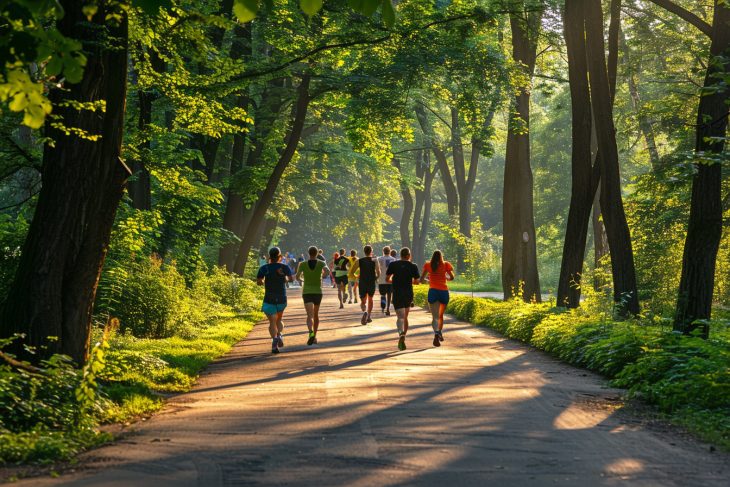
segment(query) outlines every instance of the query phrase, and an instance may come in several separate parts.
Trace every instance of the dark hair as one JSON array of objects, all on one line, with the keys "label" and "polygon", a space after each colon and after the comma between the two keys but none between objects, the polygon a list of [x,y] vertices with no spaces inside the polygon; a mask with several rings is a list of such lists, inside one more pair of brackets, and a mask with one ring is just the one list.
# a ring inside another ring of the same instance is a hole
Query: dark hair
[{"label": "dark hair", "polygon": [[444,262],[443,256],[441,251],[439,250],[435,250],[432,255],[431,262],[430,260],[431,266],[431,271],[434,272],[437,270],[438,266]]},{"label": "dark hair", "polygon": [[350,254],[353,257],[357,255],[357,251],[355,249],[351,249]]},{"label": "dark hair", "polygon": [[372,252],[372,246],[369,245],[365,245],[363,251],[364,249],[364,254],[367,256],[371,254]]},{"label": "dark hair", "polygon": [[411,253],[409,248],[407,247],[403,247],[400,251],[401,259],[405,259],[406,257],[410,256]]},{"label": "dark hair", "polygon": [[390,255],[390,250],[391,250],[389,246],[385,246],[383,249],[383,254],[386,255]]},{"label": "dark hair", "polygon": [[316,257],[318,254],[318,248],[314,246],[310,246],[312,247],[309,247],[308,252],[310,257]]},{"label": "dark hair", "polygon": [[281,250],[277,247],[272,247],[269,251],[269,257],[270,261],[274,262],[278,260],[281,256]]},{"label": "dark hair", "polygon": [[344,256],[345,252],[345,249],[343,248],[342,247],[339,251],[340,256]]},{"label": "dark hair", "polygon": [[392,249],[391,250],[390,255],[393,257],[395,257],[397,253],[397,252],[394,248]]}]

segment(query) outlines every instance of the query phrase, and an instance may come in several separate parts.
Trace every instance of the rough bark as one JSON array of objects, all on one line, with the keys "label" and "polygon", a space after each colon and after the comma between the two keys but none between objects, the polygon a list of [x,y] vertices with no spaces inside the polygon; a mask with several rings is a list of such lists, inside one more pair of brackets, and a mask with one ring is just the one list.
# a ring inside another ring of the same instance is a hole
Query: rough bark
[{"label": "rough bark", "polygon": [[580,290],[589,221],[595,190],[591,140],[593,129],[590,94],[588,83],[584,20],[584,7],[583,0],[566,0],[564,18],[565,41],[567,50],[572,112],[572,130],[571,195],[557,295],[558,305],[574,308],[580,304]]},{"label": "rough bark", "polygon": [[412,243],[412,249],[413,261],[420,264],[425,262],[425,246],[426,238],[429,227],[432,202],[432,198],[431,193],[433,180],[438,168],[431,168],[429,151],[417,151],[416,164],[416,175],[423,187],[415,190],[415,205],[412,226],[413,230]]},{"label": "rough bark", "polygon": [[601,196],[600,200],[611,256],[614,298],[619,313],[639,314],[639,304],[631,239],[623,205],[621,190],[621,183],[612,106],[612,93],[607,69],[603,30],[603,16],[600,0],[586,0],[585,26],[588,61],[589,83],[591,94],[591,103],[596,130],[598,144]]},{"label": "rough bark", "polygon": [[[129,171],[120,159],[125,107],[127,68],[127,23],[125,14],[121,14],[119,23],[106,22],[107,6],[103,3],[90,23],[82,13],[83,1],[60,1],[66,14],[57,24],[62,33],[83,43],[88,60],[81,83],[53,90],[50,95],[55,114],[61,116],[65,125],[103,136],[96,142],[66,134],[47,125],[45,135],[55,141],[55,146],[46,145],[43,153],[42,187],[33,219],[22,252],[17,272],[0,316],[0,336],[9,337],[16,333],[24,333],[23,344],[42,348],[34,360],[52,353],[68,354],[78,365],[85,361],[88,352],[93,304],[99,277],[107,251],[111,229]],[[94,102],[106,100],[105,113],[79,110],[64,105],[63,101]],[[25,355],[18,343],[13,351]]]},{"label": "rough bark", "polygon": [[[399,227],[401,240],[401,246],[411,248],[412,246],[410,235],[409,227],[412,216],[413,218],[414,202],[411,194],[410,189],[401,176],[401,193],[403,201],[403,204]],[[401,167],[396,158],[393,163],[401,173]]]},{"label": "rough bark", "polygon": [[[674,326],[675,330],[689,334],[697,328],[695,320],[710,319],[714,285],[716,260],[723,229],[723,211],[721,195],[722,173],[721,163],[696,165],[696,173],[693,178],[689,221],[683,256],[682,268]],[[700,100],[698,111],[695,153],[700,156],[704,153],[719,154],[723,152],[728,123],[728,101],[730,97],[730,89],[722,87],[722,74],[730,71],[730,6],[716,0],[712,30],[711,57],[704,83],[704,94]],[[702,329],[704,338],[708,336],[709,329],[706,325]]]},{"label": "rough bark", "polygon": [[249,252],[260,236],[259,230],[274,196],[284,172],[295,153],[303,131],[308,107],[311,100],[309,92],[310,75],[304,74],[297,90],[297,98],[293,110],[294,119],[290,130],[286,138],[286,145],[280,156],[254,209],[250,222],[242,239],[234,265],[234,271],[241,276],[244,272],[249,256]]},{"label": "rough bark", "polygon": [[[515,291],[522,289],[522,298],[527,301],[534,299],[540,301],[541,295],[537,265],[537,258],[533,209],[533,178],[530,163],[530,144],[529,140],[530,94],[529,89],[521,88],[512,105],[516,120],[511,121],[508,131],[504,178],[503,220],[502,286],[505,299],[510,299]],[[517,12],[510,13],[510,21],[512,33],[513,59],[522,65],[529,77],[534,73],[537,51],[537,40],[542,11],[534,11],[527,13]]]}]

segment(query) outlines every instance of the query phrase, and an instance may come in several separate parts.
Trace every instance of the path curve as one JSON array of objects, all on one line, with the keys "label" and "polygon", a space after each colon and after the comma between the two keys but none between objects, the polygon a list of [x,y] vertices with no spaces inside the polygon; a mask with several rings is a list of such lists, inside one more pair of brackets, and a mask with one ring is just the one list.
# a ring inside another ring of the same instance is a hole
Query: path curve
[{"label": "path curve", "polygon": [[79,468],[56,479],[38,478],[21,481],[15,485],[131,486],[336,485],[478,485],[511,486],[542,485],[721,486],[730,478],[730,457],[665,429],[650,428],[629,413],[616,411],[620,391],[608,388],[600,377],[561,363],[539,351],[454,319],[447,320],[444,346],[433,348],[428,314],[414,309],[406,352],[396,351],[395,316],[383,317],[378,309],[371,324],[361,326],[359,307],[348,305],[344,311],[337,309],[336,297],[329,288],[323,302],[319,345],[306,347],[305,316],[298,289],[292,289],[286,317],[285,347],[280,355],[272,357],[266,325],[259,325],[225,357],[207,368],[193,391],[172,398],[163,412],[135,425],[120,441],[81,455]]}]

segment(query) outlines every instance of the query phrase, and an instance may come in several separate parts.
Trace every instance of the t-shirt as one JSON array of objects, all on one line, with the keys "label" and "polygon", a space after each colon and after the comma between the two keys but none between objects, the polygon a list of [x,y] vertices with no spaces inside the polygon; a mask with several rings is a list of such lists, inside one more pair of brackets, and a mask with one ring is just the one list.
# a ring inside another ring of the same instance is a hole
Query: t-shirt
[{"label": "t-shirt", "polygon": [[376,281],[376,262],[374,258],[365,256],[359,259],[359,277],[361,286],[365,286],[374,285]]},{"label": "t-shirt", "polygon": [[429,275],[429,287],[432,289],[448,291],[446,276],[446,272],[453,272],[453,267],[448,261],[438,265],[434,272],[431,268],[431,262],[427,262],[424,266],[423,271],[424,275],[427,271]]},{"label": "t-shirt", "polygon": [[323,270],[329,271],[324,261],[316,259],[305,261],[300,263],[297,271],[297,275],[302,274],[304,283],[302,289],[302,294],[322,294],[321,279]]},{"label": "t-shirt", "polygon": [[379,267],[380,271],[380,275],[378,279],[378,284],[387,284],[387,271],[389,264],[395,261],[396,259],[389,255],[384,255],[377,258],[377,263]]},{"label": "t-shirt", "polygon": [[346,276],[348,273],[347,267],[350,262],[348,258],[344,256],[340,256],[335,262],[335,276],[337,277]]},{"label": "t-shirt", "polygon": [[413,280],[421,277],[417,266],[412,262],[405,260],[398,260],[393,262],[388,266],[387,275],[392,275],[393,293],[404,294],[413,294]]},{"label": "t-shirt", "polygon": [[357,277],[354,267],[354,263],[359,259],[356,257],[347,257],[350,262],[350,266],[348,272],[348,278],[351,280],[355,280]]},{"label": "t-shirt", "polygon": [[264,279],[265,293],[263,301],[270,304],[284,304],[287,302],[286,293],[286,278],[292,275],[291,269],[286,265],[279,263],[270,263],[263,266],[261,266],[257,274],[257,279]]}]

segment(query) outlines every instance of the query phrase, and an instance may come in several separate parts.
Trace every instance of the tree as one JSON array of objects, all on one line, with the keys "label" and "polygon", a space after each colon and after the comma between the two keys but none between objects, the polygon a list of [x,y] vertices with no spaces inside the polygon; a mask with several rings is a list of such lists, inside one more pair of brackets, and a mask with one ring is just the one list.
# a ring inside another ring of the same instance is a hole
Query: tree
[{"label": "tree", "polygon": [[[696,173],[693,177],[689,222],[682,263],[682,270],[674,326],[675,330],[685,333],[690,333],[697,328],[696,320],[709,319],[711,315],[716,260],[723,229],[722,182],[721,155],[724,149],[728,122],[728,105],[730,94],[726,81],[730,68],[730,6],[722,0],[715,0],[711,39],[710,58],[697,114],[696,142],[695,149],[696,159]],[[709,332],[708,326],[703,328],[703,336],[707,337]]]},{"label": "tree", "polygon": [[[530,111],[530,93],[528,87],[520,87],[513,106],[514,114],[509,126],[505,164],[503,196],[503,228],[502,285],[505,299],[510,299],[518,289],[522,290],[522,298],[527,301],[534,299],[540,301],[541,295],[537,264],[536,238],[533,211],[533,180],[530,162],[529,123]],[[516,63],[520,64],[529,83],[534,73],[537,54],[537,48],[542,9],[534,10],[526,10],[523,3],[519,1],[521,9],[510,12],[513,58]]]},{"label": "tree", "polygon": [[61,2],[66,15],[58,22],[58,30],[64,35],[77,39],[83,44],[87,57],[82,81],[53,90],[50,96],[55,114],[62,121],[46,127],[46,136],[55,143],[45,145],[42,171],[43,185],[38,198],[37,208],[26,239],[16,275],[0,316],[0,335],[6,337],[19,332],[26,336],[15,344],[15,351],[22,353],[22,345],[45,348],[41,356],[57,352],[67,354],[79,364],[83,363],[88,352],[93,300],[109,242],[109,235],[129,171],[120,157],[125,110],[127,65],[127,15],[119,5],[102,5],[89,21],[83,11],[84,1],[67,0]]}]

